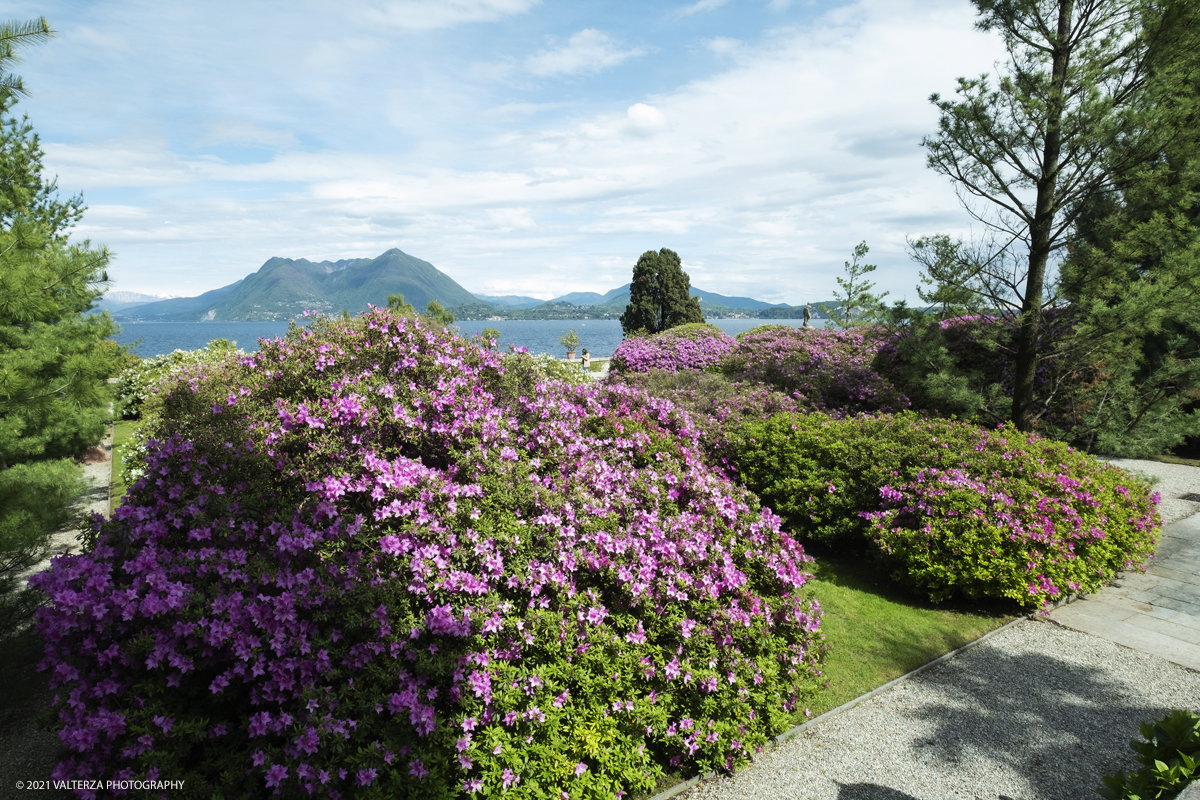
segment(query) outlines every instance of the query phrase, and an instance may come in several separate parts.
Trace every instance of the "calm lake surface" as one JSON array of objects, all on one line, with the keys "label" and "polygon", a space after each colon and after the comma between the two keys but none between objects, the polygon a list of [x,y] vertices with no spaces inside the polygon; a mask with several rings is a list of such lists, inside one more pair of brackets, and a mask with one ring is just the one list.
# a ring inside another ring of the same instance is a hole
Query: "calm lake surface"
[{"label": "calm lake surface", "polygon": [[[287,322],[129,322],[121,324],[121,332],[113,338],[122,345],[138,342],[135,352],[144,359],[178,350],[191,350],[205,347],[209,341],[222,338],[237,342],[238,346],[248,352],[257,351],[259,339],[271,339],[285,334],[288,328]],[[561,357],[565,357],[565,350],[557,339],[571,329],[575,329],[580,338],[580,350],[586,347],[594,358],[609,357],[623,338],[619,320],[506,320],[502,321],[466,321],[455,324],[461,333],[468,336],[489,327],[500,332],[498,343],[503,348],[510,344],[527,347],[532,353],[548,353]],[[721,319],[710,322],[732,336],[763,324],[784,324],[800,328],[802,320]],[[821,328],[828,320],[814,318],[812,324]]]}]

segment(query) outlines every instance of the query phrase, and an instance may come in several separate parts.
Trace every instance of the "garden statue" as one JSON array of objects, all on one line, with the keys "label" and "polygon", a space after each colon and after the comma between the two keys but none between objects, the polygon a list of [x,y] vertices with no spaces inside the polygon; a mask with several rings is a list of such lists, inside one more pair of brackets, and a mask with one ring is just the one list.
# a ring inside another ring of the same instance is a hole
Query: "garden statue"
[{"label": "garden statue", "polygon": [[807,328],[812,326],[810,324],[812,310],[811,309],[811,303],[806,303],[803,312],[803,327]]}]

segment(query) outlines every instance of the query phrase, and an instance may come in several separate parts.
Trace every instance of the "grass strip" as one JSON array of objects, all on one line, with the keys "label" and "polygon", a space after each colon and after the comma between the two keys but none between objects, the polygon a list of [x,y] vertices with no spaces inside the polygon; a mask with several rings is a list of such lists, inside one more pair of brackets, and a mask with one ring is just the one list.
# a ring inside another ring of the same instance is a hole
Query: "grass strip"
[{"label": "grass strip", "polygon": [[119,505],[125,494],[127,486],[122,477],[124,470],[124,457],[131,435],[141,423],[136,420],[115,420],[113,426],[112,479],[110,494],[111,507],[114,511]]},{"label": "grass strip", "polygon": [[[916,595],[909,594],[892,581],[885,570],[867,559],[817,557],[813,572],[815,579],[808,584],[822,607],[822,629],[830,646],[824,671],[829,684],[807,710],[814,717],[873,690],[1011,621],[1023,612],[1015,604],[988,602],[945,604],[937,606]],[[800,714],[797,724],[806,718]]]}]

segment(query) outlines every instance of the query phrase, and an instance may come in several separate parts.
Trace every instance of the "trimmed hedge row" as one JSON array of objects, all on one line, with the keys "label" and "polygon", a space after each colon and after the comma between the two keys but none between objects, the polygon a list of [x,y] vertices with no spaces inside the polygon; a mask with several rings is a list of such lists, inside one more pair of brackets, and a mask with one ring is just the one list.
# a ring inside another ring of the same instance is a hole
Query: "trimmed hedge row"
[{"label": "trimmed hedge row", "polygon": [[1153,552],[1161,522],[1156,509],[1159,496],[1124,472],[1055,441],[1005,430],[989,431],[955,421],[925,418],[909,413],[836,419],[821,415],[779,414],[766,420],[747,422],[729,436],[728,454],[743,482],[784,518],[786,528],[808,542],[842,550],[876,549],[894,568],[896,581],[939,601],[959,594],[970,598],[1002,597],[1028,604],[1046,604],[1067,592],[1095,591],[1118,570],[1139,567]]}]

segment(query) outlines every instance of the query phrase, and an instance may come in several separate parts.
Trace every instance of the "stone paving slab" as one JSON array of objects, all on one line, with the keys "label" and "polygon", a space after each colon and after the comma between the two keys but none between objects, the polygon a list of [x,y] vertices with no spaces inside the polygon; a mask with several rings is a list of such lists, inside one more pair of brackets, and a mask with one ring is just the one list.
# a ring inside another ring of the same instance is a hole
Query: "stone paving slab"
[{"label": "stone paving slab", "polygon": [[[1156,556],[1149,562],[1145,573],[1132,572],[1122,574],[1109,586],[1095,594],[1079,598],[1052,611],[1050,618],[1068,627],[1097,636],[1140,651],[1160,656],[1188,668],[1200,670],[1200,514],[1193,514],[1171,522],[1164,527]],[[1172,492],[1177,493],[1193,484],[1200,490],[1200,468],[1172,466]]]},{"label": "stone paving slab", "polygon": [[1200,672],[1200,646],[1151,629],[1145,624],[1147,620],[1162,622],[1148,615],[1135,616],[1125,620],[1114,619],[1095,607],[1100,605],[1083,600],[1070,603],[1060,607],[1051,613],[1051,618],[1072,629],[1091,634],[1136,650],[1157,655],[1169,661]]},{"label": "stone paving slab", "polygon": [[1144,573],[1123,573],[1112,584],[1095,594],[1079,598],[1052,611],[1049,618],[1065,626],[1103,638],[1134,649],[1160,656],[1185,667],[1200,670],[1200,512],[1200,505],[1180,498],[1185,494],[1200,493],[1200,468],[1154,462],[1112,459],[1117,466],[1152,476],[1160,482],[1154,487],[1162,496],[1160,510],[1165,522],[1157,552]]}]

